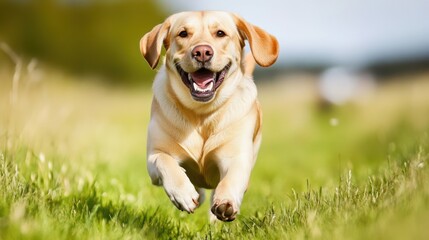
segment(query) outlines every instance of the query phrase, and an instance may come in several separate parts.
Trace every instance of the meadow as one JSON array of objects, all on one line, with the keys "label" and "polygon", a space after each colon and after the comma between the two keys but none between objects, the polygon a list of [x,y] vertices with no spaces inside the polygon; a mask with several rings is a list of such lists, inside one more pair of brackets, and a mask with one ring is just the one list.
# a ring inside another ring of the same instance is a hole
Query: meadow
[{"label": "meadow", "polygon": [[29,65],[23,66],[17,77],[13,69],[2,69],[0,73],[0,239],[426,239],[429,234],[429,173],[428,168],[429,144],[429,72],[388,77],[372,91],[344,105],[328,105],[319,98],[314,74],[291,75],[274,81],[258,80],[259,97],[264,113],[263,140],[259,156],[238,218],[230,223],[208,223],[209,204],[207,200],[193,215],[180,212],[170,203],[162,188],[151,186],[146,170],[145,157],[146,131],[149,118],[151,91],[148,87],[127,88],[109,86],[92,79],[80,79],[56,70]]}]

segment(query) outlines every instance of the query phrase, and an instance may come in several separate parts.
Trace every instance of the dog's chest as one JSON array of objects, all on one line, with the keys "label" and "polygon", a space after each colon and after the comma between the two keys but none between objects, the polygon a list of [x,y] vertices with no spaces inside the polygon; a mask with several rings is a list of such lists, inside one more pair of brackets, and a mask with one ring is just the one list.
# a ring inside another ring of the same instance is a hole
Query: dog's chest
[{"label": "dog's chest", "polygon": [[205,159],[204,159],[208,154],[210,152],[216,147],[218,140],[216,137],[217,134],[213,133],[213,129],[208,126],[195,126],[188,134],[186,138],[182,141],[181,146],[185,150],[187,157],[192,159],[199,164],[203,164]]},{"label": "dog's chest", "polygon": [[182,157],[181,165],[186,171],[186,173],[192,182],[197,186],[208,188],[212,188],[215,187],[219,179],[219,172],[216,160],[215,150],[220,146],[221,139],[219,139],[218,134],[210,133],[206,128],[196,127],[181,144],[181,145],[186,155]]}]

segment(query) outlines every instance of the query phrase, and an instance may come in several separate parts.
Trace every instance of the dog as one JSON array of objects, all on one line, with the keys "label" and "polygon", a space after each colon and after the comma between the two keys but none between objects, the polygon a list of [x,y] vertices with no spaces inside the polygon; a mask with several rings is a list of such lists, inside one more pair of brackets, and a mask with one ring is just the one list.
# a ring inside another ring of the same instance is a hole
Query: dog
[{"label": "dog", "polygon": [[[204,201],[204,189],[213,189],[211,197],[211,219],[218,219],[222,221],[233,221],[239,211],[243,196],[247,188],[252,169],[255,163],[261,142],[261,133],[262,115],[252,74],[256,63],[264,67],[272,66],[277,59],[280,47],[276,38],[260,28],[251,24],[236,14],[217,11],[199,11],[197,12],[183,12],[174,14],[145,34],[140,41],[140,51],[153,70],[157,67],[163,46],[165,50],[165,59],[153,82],[153,96],[147,143],[147,167],[152,183],[163,187],[171,202],[180,210],[192,213]],[[246,39],[250,46],[251,53],[246,56],[244,48]]]}]

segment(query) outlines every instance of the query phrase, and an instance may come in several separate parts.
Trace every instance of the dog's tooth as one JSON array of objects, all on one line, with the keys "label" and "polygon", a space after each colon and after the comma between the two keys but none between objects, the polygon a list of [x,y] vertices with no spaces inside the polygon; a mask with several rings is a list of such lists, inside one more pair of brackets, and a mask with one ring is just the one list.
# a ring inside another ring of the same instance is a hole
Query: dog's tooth
[{"label": "dog's tooth", "polygon": [[200,88],[197,84],[194,83],[194,86],[195,90],[199,91],[200,92],[204,92],[204,90]]},{"label": "dog's tooth", "polygon": [[211,91],[213,88],[214,83],[212,82],[210,82],[208,86],[206,91]]},{"label": "dog's tooth", "polygon": [[192,79],[191,73],[188,73],[188,80],[191,81]]},{"label": "dog's tooth", "polygon": [[210,82],[207,86],[207,87],[203,89],[200,87],[194,82],[193,83],[193,87],[195,91],[201,92],[205,92],[212,91],[214,84],[214,82]]}]

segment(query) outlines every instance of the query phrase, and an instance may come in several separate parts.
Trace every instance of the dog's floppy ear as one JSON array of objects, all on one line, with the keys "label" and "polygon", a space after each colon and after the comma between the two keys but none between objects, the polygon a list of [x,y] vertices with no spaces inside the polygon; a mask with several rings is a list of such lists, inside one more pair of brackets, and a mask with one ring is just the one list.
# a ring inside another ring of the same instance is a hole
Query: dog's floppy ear
[{"label": "dog's floppy ear", "polygon": [[169,45],[165,42],[170,26],[170,21],[167,19],[164,23],[156,25],[151,31],[147,33],[141,38],[140,43],[140,49],[141,53],[147,61],[153,70],[157,66],[160,56],[163,44],[167,47]]},{"label": "dog's floppy ear", "polygon": [[249,23],[239,16],[233,14],[235,22],[240,33],[249,42],[252,54],[255,60],[260,66],[267,67],[272,65],[277,59],[279,52],[279,45],[277,39],[262,29]]}]

